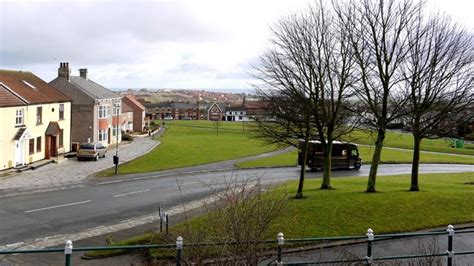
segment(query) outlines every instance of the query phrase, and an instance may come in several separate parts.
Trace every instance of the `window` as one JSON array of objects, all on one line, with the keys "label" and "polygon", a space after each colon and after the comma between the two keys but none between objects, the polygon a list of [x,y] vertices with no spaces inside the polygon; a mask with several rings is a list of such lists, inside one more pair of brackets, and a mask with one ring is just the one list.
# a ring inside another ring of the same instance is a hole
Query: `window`
[{"label": "window", "polygon": [[241,116],[239,116],[239,120],[243,120],[243,117]]},{"label": "window", "polygon": [[37,140],[36,147],[37,152],[41,152],[42,150],[42,141],[41,143],[42,138],[41,137],[37,137],[36,142]]},{"label": "window", "polygon": [[60,104],[59,107],[59,120],[64,120],[64,104]]},{"label": "window", "polygon": [[99,108],[99,119],[107,118],[108,116],[108,106],[106,105],[100,105]]},{"label": "window", "polygon": [[30,155],[34,154],[34,138],[30,139],[29,140],[29,153]]},{"label": "window", "polygon": [[23,109],[18,109],[17,108],[16,113],[15,125],[23,125]]},{"label": "window", "polygon": [[107,130],[99,130],[99,141],[106,141],[108,138],[107,134]]},{"label": "window", "polygon": [[112,128],[112,136],[117,136],[116,131],[117,133],[117,127],[116,126]]},{"label": "window", "polygon": [[63,147],[63,134],[64,136],[63,132],[63,128],[62,130],[61,128],[60,133],[58,137],[59,138],[58,142],[60,143],[58,143],[59,147]]},{"label": "window", "polygon": [[35,124],[39,125],[42,124],[42,107],[37,107],[36,120],[38,121],[36,121],[37,123]]},{"label": "window", "polygon": [[113,114],[114,116],[119,115],[120,115],[120,107],[115,107],[114,105],[113,110]]}]

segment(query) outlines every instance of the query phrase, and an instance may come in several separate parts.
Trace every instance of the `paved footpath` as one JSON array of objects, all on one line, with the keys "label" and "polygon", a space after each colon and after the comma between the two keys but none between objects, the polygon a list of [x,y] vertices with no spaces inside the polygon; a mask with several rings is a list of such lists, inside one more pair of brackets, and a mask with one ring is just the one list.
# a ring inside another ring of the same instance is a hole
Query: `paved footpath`
[{"label": "paved footpath", "polygon": [[[0,178],[0,195],[13,192],[20,191],[51,189],[67,186],[76,185],[81,183],[90,175],[96,172],[110,168],[114,166],[112,158],[115,153],[115,148],[109,148],[107,154],[107,158],[102,158],[97,161],[77,161],[77,157],[69,158],[59,164],[53,163],[43,166],[35,170],[28,170],[21,173],[12,173],[6,177]],[[120,159],[120,163],[126,162],[138,157],[150,151],[161,143],[148,137],[135,137],[132,142],[119,145],[118,154]]]}]

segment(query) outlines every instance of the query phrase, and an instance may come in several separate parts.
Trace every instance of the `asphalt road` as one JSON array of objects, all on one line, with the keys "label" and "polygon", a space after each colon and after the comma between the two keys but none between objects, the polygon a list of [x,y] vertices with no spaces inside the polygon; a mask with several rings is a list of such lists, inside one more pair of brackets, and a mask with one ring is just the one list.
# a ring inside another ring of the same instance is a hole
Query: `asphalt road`
[{"label": "asphalt road", "polygon": [[[210,194],[216,186],[226,185],[226,180],[232,179],[261,178],[263,183],[274,183],[298,178],[298,167],[290,168],[274,168],[236,171],[215,169],[210,172],[197,172],[186,169],[171,171],[166,171],[155,174],[138,174],[100,181],[89,181],[78,187],[69,188],[47,192],[0,198],[0,246],[54,235],[70,233],[94,227],[112,225],[118,222],[157,211],[159,205],[168,208],[198,199]],[[474,166],[468,165],[431,165],[420,165],[420,173],[474,172]],[[379,175],[401,174],[410,173],[411,165],[380,165],[379,170]],[[333,171],[333,177],[346,176],[368,176],[369,166],[363,166],[360,171]],[[321,173],[308,173],[307,178],[319,178]]]}]

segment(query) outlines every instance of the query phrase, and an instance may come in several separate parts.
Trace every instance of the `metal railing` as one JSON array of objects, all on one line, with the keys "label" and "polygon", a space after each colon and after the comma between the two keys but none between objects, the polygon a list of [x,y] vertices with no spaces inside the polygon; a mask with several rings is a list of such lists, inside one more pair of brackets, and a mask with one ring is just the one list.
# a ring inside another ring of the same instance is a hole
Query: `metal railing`
[{"label": "metal railing", "polygon": [[[375,261],[408,259],[432,257],[447,257],[447,265],[452,266],[455,255],[457,256],[474,254],[474,250],[462,251],[453,251],[453,242],[455,231],[453,226],[449,225],[446,231],[436,232],[412,233],[388,234],[375,235],[372,229],[369,228],[365,236],[351,236],[321,237],[284,239],[283,233],[277,233],[277,240],[266,240],[257,242],[263,244],[277,244],[277,258],[269,264],[284,265],[296,265],[319,264],[344,263],[365,262],[366,265],[370,265]],[[367,244],[367,252],[364,258],[348,260],[314,261],[309,261],[297,263],[288,262],[284,263],[283,254],[285,243],[301,243],[327,241],[339,241],[341,240],[364,240]],[[441,235],[448,234],[448,247],[447,251],[442,253],[401,255],[391,256],[373,257],[372,248],[374,240],[379,240],[395,238]],[[53,253],[64,253],[65,257],[65,265],[68,266],[72,265],[71,258],[73,252],[98,251],[150,249],[175,249],[176,253],[175,261],[178,266],[182,265],[182,252],[185,247],[208,246],[214,246],[226,244],[237,244],[235,243],[193,243],[185,244],[182,237],[178,236],[175,244],[154,244],[140,245],[83,247],[73,248],[73,244],[71,240],[66,240],[64,248],[26,249],[4,250],[0,250],[0,255],[13,254]],[[474,230],[464,230],[456,233],[460,234],[469,233],[474,233]]]}]

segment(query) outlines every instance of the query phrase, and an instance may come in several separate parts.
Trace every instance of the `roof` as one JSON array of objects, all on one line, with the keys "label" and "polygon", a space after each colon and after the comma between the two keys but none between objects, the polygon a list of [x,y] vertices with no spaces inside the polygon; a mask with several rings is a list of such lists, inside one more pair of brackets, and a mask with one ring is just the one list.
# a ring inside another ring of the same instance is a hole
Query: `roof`
[{"label": "roof", "polygon": [[50,122],[45,132],[45,135],[58,136],[60,134],[61,130],[58,123],[56,122]]},{"label": "roof", "polygon": [[130,104],[134,105],[140,109],[144,111],[146,108],[131,95],[125,95],[123,99],[124,100],[126,100],[128,104]]},{"label": "roof", "polygon": [[100,85],[88,79],[83,78],[81,77],[71,76],[70,79],[70,83],[74,84],[77,88],[81,90],[93,98],[98,99],[120,98],[121,96],[119,94],[115,93]]},{"label": "roof", "polygon": [[0,107],[22,106],[23,106],[27,104],[9,90],[7,88],[0,84]]},{"label": "roof", "polygon": [[15,135],[13,139],[14,140],[20,140],[20,139],[26,130],[26,128],[20,128]]},{"label": "roof", "polygon": [[[69,102],[71,99],[49,84],[30,72],[7,70],[0,70],[0,83],[2,83],[4,88],[19,99],[25,104],[36,104],[60,102]],[[13,104],[13,102],[19,102],[13,100],[11,96],[4,92],[2,94],[6,104]],[[1,102],[0,106],[3,106]]]},{"label": "roof", "polygon": [[226,107],[225,109],[226,113],[228,111],[245,111],[245,107],[241,106],[233,106],[229,107]]},{"label": "roof", "polygon": [[[121,112],[124,113],[133,112],[133,108],[132,107],[128,105],[128,102],[124,102],[122,101],[122,109]],[[123,98],[121,99],[123,100],[124,99],[126,98]]]}]

